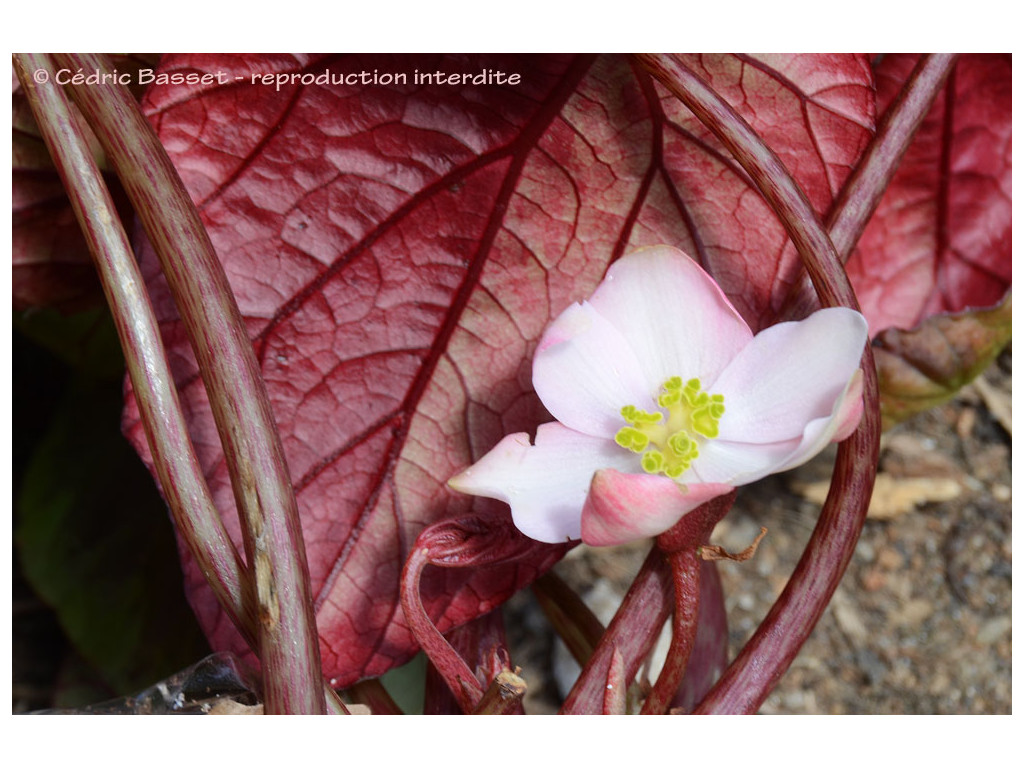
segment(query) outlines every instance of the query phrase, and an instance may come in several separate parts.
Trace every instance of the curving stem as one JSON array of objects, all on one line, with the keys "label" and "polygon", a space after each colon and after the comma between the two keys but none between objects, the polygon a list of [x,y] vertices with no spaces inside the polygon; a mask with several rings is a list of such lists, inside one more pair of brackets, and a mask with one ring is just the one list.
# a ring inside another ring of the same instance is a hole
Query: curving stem
[{"label": "curving stem", "polygon": [[[817,526],[788,585],[750,640],[697,709],[698,713],[755,713],[782,674],[786,671],[826,608],[850,560],[866,516],[878,460],[880,424],[876,370],[870,346],[866,347],[861,363],[864,380],[865,415],[855,433],[839,447],[831,488]],[[790,235],[823,306],[859,306],[834,246],[803,193],[781,161],[742,118],[676,55],[638,55],[638,60],[714,133],[751,177]]]},{"label": "curving stem", "polygon": [[161,490],[177,528],[229,618],[252,646],[256,641],[255,617],[245,600],[246,567],[229,537],[217,511],[190,438],[153,310],[143,279],[115,207],[87,143],[83,129],[60,87],[51,79],[37,84],[30,75],[34,71],[54,69],[44,54],[15,54],[13,62],[35,119],[68,196],[89,249],[115,323],[128,375],[134,391]]},{"label": "curving stem", "polygon": [[727,513],[734,503],[737,493],[734,489],[729,493],[711,500],[685,515],[674,527],[658,536],[656,540],[657,549],[665,555],[671,571],[674,596],[671,644],[665,663],[653,688],[642,707],[641,714],[664,714],[679,690],[697,637],[701,590],[702,559],[700,553],[701,547],[707,543],[715,526]]},{"label": "curving stem", "polygon": [[701,564],[696,547],[688,547],[666,554],[671,571],[675,598],[673,609],[672,638],[667,657],[656,683],[641,710],[641,714],[664,714],[676,693],[684,676],[695,642],[698,624]]},{"label": "curving stem", "polygon": [[484,696],[484,692],[474,673],[437,628],[426,612],[419,597],[421,576],[425,567],[432,562],[430,550],[423,546],[415,546],[406,561],[401,577],[400,599],[403,611],[417,642],[445,681],[464,713],[474,712]]},{"label": "curving stem", "polygon": [[[107,82],[93,85],[70,85],[67,90],[99,138],[155,248],[196,355],[220,435],[240,516],[257,617],[257,645],[263,673],[264,700],[267,713],[322,714],[325,708],[319,652],[308,570],[297,508],[278,432],[249,337],[230,287],[194,205],[153,130],[125,86]],[[102,72],[111,70],[105,58],[89,54],[54,54],[55,63],[68,69]]]},{"label": "curving stem", "polygon": [[671,610],[671,604],[667,596],[671,588],[671,577],[663,555],[657,548],[652,548],[623,599],[618,610],[560,709],[560,714],[597,714],[605,709],[608,682],[610,677],[621,677],[627,680],[634,679],[644,660],[654,645]]}]

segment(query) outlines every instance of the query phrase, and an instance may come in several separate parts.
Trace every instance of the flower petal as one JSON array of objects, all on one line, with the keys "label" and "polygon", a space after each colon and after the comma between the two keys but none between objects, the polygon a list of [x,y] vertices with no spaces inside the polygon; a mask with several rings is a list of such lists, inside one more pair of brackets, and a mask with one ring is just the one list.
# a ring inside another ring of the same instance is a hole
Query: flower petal
[{"label": "flower petal", "polygon": [[838,422],[836,432],[832,438],[832,442],[840,442],[848,438],[856,429],[859,425],[864,412],[863,389],[863,372],[859,368],[855,373],[840,407],[837,417]]},{"label": "flower petal", "polygon": [[669,246],[656,246],[641,249],[623,257],[613,264],[590,300],[593,305],[624,336],[640,363],[644,378],[655,392],[670,377],[714,379],[753,336],[750,329],[715,282],[685,253]]},{"label": "flower petal", "polygon": [[655,475],[623,473],[612,469],[595,472],[583,510],[582,537],[584,542],[593,546],[609,546],[658,535],[672,527],[686,514],[705,502],[732,490],[732,486],[721,484],[692,484],[683,488],[669,478]]},{"label": "flower petal", "polygon": [[801,442],[789,457],[774,471],[781,472],[799,466],[814,457],[830,443],[846,439],[857,426],[863,413],[863,377],[859,368],[837,400],[830,416],[812,421],[805,430]]},{"label": "flower petal", "polygon": [[528,434],[522,433],[509,435],[471,467],[449,480],[449,485],[457,491],[496,499],[509,504],[516,527],[527,536],[543,542],[554,543],[581,538],[581,515],[594,472],[604,467],[616,467],[627,471],[639,467],[636,456],[622,449],[609,439],[596,438],[573,431],[556,422],[539,426],[534,445],[530,445]]},{"label": "flower petal", "polygon": [[610,438],[624,424],[620,412],[623,406],[631,404],[649,410],[654,407],[653,396],[656,392],[642,376],[640,366],[627,341],[615,327],[589,304],[585,302],[570,306],[555,320],[542,337],[534,359],[533,382],[535,390],[549,412],[560,422],[571,429],[590,435]]},{"label": "flower petal", "polygon": [[724,483],[734,486],[742,485],[776,472],[800,445],[800,437],[776,443],[750,443],[720,439],[710,440],[700,447],[700,455],[682,479],[689,484],[692,478],[700,482]]},{"label": "flower petal", "polygon": [[704,482],[721,482],[736,486],[753,482],[771,474],[788,470],[805,463],[819,453],[828,443],[845,439],[856,428],[863,410],[863,377],[858,369],[836,399],[829,414],[810,421],[799,437],[774,443],[748,443],[719,439],[711,440],[701,446],[700,454],[690,471]]},{"label": "flower petal", "polygon": [[858,368],[867,338],[867,324],[861,314],[847,308],[830,308],[818,311],[802,321],[777,324],[762,331],[742,350],[708,389],[725,397],[725,413],[719,423],[719,438],[749,443],[775,443],[801,437],[810,421],[831,415],[837,398],[847,387]]}]

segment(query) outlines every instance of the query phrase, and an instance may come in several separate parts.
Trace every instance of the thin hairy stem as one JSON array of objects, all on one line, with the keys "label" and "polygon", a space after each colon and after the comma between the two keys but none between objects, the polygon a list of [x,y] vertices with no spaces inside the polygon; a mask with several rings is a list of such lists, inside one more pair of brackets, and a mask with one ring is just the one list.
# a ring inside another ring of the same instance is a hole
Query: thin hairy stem
[{"label": "thin hairy stem", "polygon": [[[229,285],[198,214],[159,140],[125,87],[107,82],[100,84],[67,86],[70,94],[100,140],[155,249],[193,347],[213,410],[242,522],[246,559],[252,572],[257,616],[257,643],[263,677],[265,708],[268,713],[322,713],[326,710],[309,578],[297,509],[280,440],[248,335]],[[55,63],[68,69],[102,72],[112,69],[102,57],[85,54],[56,54]]]},{"label": "thin hairy stem", "polygon": [[176,526],[226,613],[252,645],[256,640],[254,615],[244,600],[245,567],[218,514],[190,438],[156,320],[145,285],[111,197],[91,153],[83,131],[60,87],[52,80],[36,84],[29,73],[53,68],[47,56],[38,54],[14,54],[14,64],[38,126],[66,190],[88,246],[113,317],[160,485]]}]

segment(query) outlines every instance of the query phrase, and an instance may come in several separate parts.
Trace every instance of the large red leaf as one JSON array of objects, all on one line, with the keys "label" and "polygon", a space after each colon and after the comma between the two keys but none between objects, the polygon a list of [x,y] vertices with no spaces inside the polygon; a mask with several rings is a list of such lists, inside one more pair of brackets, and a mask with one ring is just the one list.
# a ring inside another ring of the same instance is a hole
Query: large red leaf
[{"label": "large red leaf", "polygon": [[[785,235],[745,175],[691,115],[624,57],[574,56],[192,56],[167,57],[161,65],[165,72],[224,72],[229,84],[213,87],[155,86],[143,104],[203,216],[254,340],[296,487],[309,557],[325,671],[341,685],[387,670],[416,649],[398,607],[398,573],[417,532],[437,519],[470,513],[507,515],[507,508],[452,494],[444,481],[511,431],[530,430],[548,418],[530,385],[531,353],[549,318],[593,290],[610,261],[631,247],[666,242],[699,257],[755,328],[769,321],[796,276],[795,256],[784,256]],[[690,63],[728,97],[783,158],[820,213],[824,213],[869,138],[875,112],[870,69],[865,57],[852,56],[696,57]],[[181,326],[150,253],[142,256],[201,461],[233,537],[239,537],[231,490],[206,398]],[[443,630],[496,606],[558,556],[540,546],[531,562],[465,571],[434,569],[424,597]],[[241,650],[241,641],[220,613],[194,566],[187,564],[188,587],[201,622],[216,647]],[[325,74],[377,73],[377,85],[251,84],[251,74]],[[516,84],[415,85],[414,75],[437,72],[476,74],[489,70],[519,75]],[[145,456],[145,440],[130,399],[125,426]],[[381,84],[381,75],[406,74],[406,84]]]},{"label": "large red leaf", "polygon": [[[911,329],[927,316],[940,312],[957,312],[970,307],[987,308],[999,303],[1011,282],[1011,61],[1009,55],[965,55],[960,58],[944,89],[926,118],[848,264],[848,272],[874,336],[887,328]],[[880,114],[895,97],[918,59],[917,55],[887,55],[876,68]]]}]

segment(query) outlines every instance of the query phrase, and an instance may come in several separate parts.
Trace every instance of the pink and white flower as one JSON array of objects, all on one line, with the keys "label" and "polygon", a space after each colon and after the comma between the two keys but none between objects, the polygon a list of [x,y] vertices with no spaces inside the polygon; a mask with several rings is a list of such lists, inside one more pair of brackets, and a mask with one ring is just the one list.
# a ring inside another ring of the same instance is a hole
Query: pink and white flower
[{"label": "pink and white flower", "polygon": [[863,415],[861,362],[868,326],[862,314],[845,308],[823,309],[798,322],[779,323],[754,335],[714,281],[694,261],[675,248],[658,246],[639,250],[616,261],[589,300],[569,307],[547,328],[534,355],[533,382],[538,396],[557,421],[540,425],[533,445],[526,433],[508,435],[475,464],[448,481],[455,490],[508,502],[516,526],[527,536],[549,543],[581,538],[591,545],[610,545],[656,535],[667,530],[697,506],[736,487],[807,462],[830,442],[847,438]]}]

